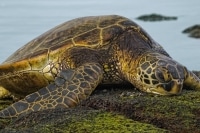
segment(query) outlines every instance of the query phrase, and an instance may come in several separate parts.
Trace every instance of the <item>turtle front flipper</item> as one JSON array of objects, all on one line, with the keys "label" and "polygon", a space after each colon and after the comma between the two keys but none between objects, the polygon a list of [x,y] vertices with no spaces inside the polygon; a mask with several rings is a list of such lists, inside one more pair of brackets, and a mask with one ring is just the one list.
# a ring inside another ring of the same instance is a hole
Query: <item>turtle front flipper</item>
[{"label": "turtle front flipper", "polygon": [[75,106],[82,100],[86,99],[101,81],[103,77],[103,71],[101,67],[97,64],[95,63],[88,63],[79,67],[74,70],[71,69],[63,70],[59,73],[57,78],[56,78],[54,83],[50,84],[46,87],[43,88],[38,91],[27,96],[23,99],[13,104],[7,108],[1,111],[0,112],[0,117],[4,118],[8,118],[21,116],[29,113],[34,111],[38,111],[48,109],[63,108],[67,108]]},{"label": "turtle front flipper", "polygon": [[192,89],[199,90],[200,92],[200,80],[194,73],[190,71],[185,68],[185,79],[184,84],[188,87]]}]

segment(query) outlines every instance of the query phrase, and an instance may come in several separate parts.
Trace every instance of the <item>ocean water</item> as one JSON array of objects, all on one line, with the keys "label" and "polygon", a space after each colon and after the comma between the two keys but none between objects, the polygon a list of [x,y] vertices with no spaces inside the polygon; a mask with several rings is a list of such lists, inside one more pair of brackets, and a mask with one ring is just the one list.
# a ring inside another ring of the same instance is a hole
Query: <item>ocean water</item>
[{"label": "ocean water", "polygon": [[[181,33],[184,29],[195,24],[200,24],[200,0],[194,0],[191,1],[187,0],[126,0],[122,1],[112,0],[75,0],[71,1],[67,0],[20,0],[15,1],[11,0],[1,0],[0,3],[0,58],[0,62],[2,62],[11,54],[19,48],[31,40],[53,27],[61,23],[74,18],[85,16],[98,15],[102,15],[115,14],[122,15],[131,19],[137,23],[145,29],[156,41],[160,43],[171,56],[176,60],[187,67],[192,70],[200,70],[200,39],[194,39],[189,37],[185,34]],[[169,16],[177,16],[179,20],[173,21],[149,22],[145,22],[137,20],[136,21],[136,17],[146,14],[150,14],[152,13],[156,13]]]}]

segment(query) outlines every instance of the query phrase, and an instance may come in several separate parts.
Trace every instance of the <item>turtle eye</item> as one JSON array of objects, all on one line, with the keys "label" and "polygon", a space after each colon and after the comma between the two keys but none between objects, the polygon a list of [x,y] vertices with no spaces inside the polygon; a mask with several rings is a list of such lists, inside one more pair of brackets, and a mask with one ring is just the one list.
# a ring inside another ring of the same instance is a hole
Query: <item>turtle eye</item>
[{"label": "turtle eye", "polygon": [[171,79],[171,77],[167,69],[165,68],[157,68],[155,71],[155,75],[157,79],[161,82],[169,82]]}]

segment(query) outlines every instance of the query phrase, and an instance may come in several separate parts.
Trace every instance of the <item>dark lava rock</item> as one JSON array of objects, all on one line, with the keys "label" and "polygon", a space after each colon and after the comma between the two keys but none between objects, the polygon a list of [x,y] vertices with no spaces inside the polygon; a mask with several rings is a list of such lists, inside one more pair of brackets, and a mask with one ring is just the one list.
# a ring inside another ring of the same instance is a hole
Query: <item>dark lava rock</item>
[{"label": "dark lava rock", "polygon": [[137,17],[137,19],[145,21],[164,21],[173,20],[177,20],[177,17],[171,16],[165,16],[157,14],[150,14],[148,15],[144,15]]},{"label": "dark lava rock", "polygon": [[182,31],[184,33],[190,34],[189,35],[189,37],[198,38],[200,38],[200,25],[196,25],[189,27]]}]

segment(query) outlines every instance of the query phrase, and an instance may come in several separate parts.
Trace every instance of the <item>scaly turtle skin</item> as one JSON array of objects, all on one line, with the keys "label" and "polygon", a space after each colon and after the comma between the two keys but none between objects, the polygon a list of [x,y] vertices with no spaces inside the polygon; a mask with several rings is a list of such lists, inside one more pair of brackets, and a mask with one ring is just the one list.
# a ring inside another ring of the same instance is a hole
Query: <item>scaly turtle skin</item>
[{"label": "scaly turtle skin", "polygon": [[173,60],[161,46],[157,43],[139,26],[131,20],[121,16],[113,15],[108,16],[101,16],[85,17],[72,20],[62,24],[52,29],[33,40],[18,50],[0,65],[0,97],[2,98],[11,94],[16,97],[25,97],[0,112],[0,117],[17,117],[35,111],[47,109],[63,108],[67,108],[75,106],[82,100],[86,99],[99,84],[118,84],[130,82],[137,88],[146,92],[164,95],[175,95],[181,92],[183,85],[186,85],[196,90],[200,90],[200,81],[193,73],[177,62]]}]

